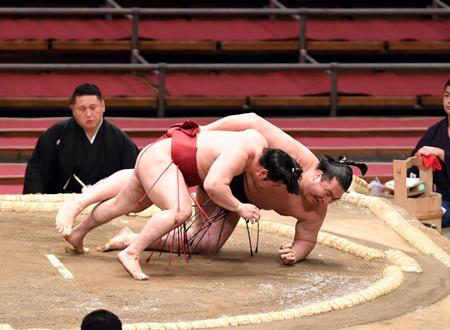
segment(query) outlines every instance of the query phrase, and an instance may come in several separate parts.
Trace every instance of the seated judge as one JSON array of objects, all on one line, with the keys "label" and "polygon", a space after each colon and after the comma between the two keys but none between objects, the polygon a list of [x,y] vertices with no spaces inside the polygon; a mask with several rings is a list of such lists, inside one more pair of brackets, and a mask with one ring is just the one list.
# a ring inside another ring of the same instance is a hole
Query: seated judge
[{"label": "seated judge", "polygon": [[26,168],[25,179],[23,193],[80,193],[83,187],[91,185],[121,169],[133,168],[139,149],[121,129],[113,125],[103,118],[105,110],[105,102],[98,87],[93,84],[85,83],[76,87],[70,99],[70,107],[72,111],[72,118],[57,123],[46,130],[39,138]]},{"label": "seated judge", "polygon": [[411,154],[413,156],[434,156],[440,165],[433,173],[433,181],[436,188],[436,191],[442,195],[442,207],[446,210],[442,218],[442,227],[450,227],[450,79],[444,84],[443,105],[445,115],[443,119],[428,129],[419,141]]}]

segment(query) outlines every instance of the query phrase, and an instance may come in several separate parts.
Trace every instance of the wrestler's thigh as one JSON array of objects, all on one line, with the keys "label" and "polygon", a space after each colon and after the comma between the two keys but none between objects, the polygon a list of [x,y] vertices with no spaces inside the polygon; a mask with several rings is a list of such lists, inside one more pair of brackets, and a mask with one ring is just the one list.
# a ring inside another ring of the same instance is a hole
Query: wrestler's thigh
[{"label": "wrestler's thigh", "polygon": [[125,170],[120,170],[114,173],[108,177],[103,179],[99,181],[82,194],[83,199],[88,203],[93,203],[110,199],[116,196],[120,191],[127,183],[130,179],[133,174],[133,169],[123,169]]},{"label": "wrestler's thigh", "polygon": [[143,173],[142,169],[139,170],[139,176],[143,187],[147,193],[147,197],[158,207],[165,210],[170,209],[179,209],[190,214],[191,206],[191,202],[189,192],[183,176],[174,163],[169,166],[158,166],[147,173]]},{"label": "wrestler's thigh", "polygon": [[118,209],[123,210],[127,212],[138,212],[152,205],[151,201],[145,197],[145,191],[140,181],[134,172],[129,178],[116,197],[114,201],[115,205]]},{"label": "wrestler's thigh", "polygon": [[133,173],[134,169],[130,168],[132,169],[126,169],[120,170],[114,173],[110,176],[103,180],[107,182],[110,189],[118,193],[121,189],[130,179],[133,175]]}]

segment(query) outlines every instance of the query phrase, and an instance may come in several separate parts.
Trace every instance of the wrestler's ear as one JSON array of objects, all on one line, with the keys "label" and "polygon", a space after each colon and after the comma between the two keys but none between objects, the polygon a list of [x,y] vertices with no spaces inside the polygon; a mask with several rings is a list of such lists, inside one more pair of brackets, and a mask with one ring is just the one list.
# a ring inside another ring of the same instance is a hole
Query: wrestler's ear
[{"label": "wrestler's ear", "polygon": [[259,178],[260,179],[265,180],[267,179],[268,171],[267,169],[263,168],[260,169],[256,172],[258,173],[256,173]]},{"label": "wrestler's ear", "polygon": [[315,174],[313,178],[315,180],[319,179],[320,180],[323,174],[323,171],[319,170],[316,170]]}]

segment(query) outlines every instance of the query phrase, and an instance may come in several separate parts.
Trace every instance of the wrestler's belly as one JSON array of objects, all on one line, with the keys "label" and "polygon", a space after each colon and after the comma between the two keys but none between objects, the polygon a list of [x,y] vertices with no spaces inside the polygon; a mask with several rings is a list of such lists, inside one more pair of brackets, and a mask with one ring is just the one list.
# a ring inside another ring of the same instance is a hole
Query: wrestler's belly
[{"label": "wrestler's belly", "polygon": [[274,198],[272,195],[269,199],[269,197],[264,197],[252,195],[250,195],[246,192],[249,202],[254,205],[261,209],[268,210],[273,210],[279,206],[281,202],[282,201],[277,199],[279,198]]},{"label": "wrestler's belly", "polygon": [[250,203],[256,206],[261,209],[266,210],[272,210],[276,212],[281,215],[290,216],[294,216],[300,207],[298,202],[297,204],[291,200],[291,196],[287,196],[282,194],[278,194],[271,191],[267,194],[266,193],[260,194],[250,193],[246,188],[246,195]]}]

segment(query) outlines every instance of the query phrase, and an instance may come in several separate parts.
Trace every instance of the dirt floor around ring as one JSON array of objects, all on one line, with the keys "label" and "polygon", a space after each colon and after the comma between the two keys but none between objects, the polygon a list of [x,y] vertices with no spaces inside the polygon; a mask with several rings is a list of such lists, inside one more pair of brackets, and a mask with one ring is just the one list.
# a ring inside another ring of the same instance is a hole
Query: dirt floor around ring
[{"label": "dirt floor around ring", "polygon": [[[185,321],[243,314],[261,313],[308,305],[357,291],[380,279],[387,260],[368,261],[318,244],[307,260],[290,267],[281,266],[277,252],[280,244],[289,242],[291,238],[269,233],[261,233],[258,253],[250,257],[248,237],[245,228],[239,227],[217,256],[194,256],[186,263],[182,256],[155,253],[148,264],[142,259],[143,269],[150,277],[150,281],[140,282],[132,279],[116,260],[116,252],[99,253],[95,247],[109,238],[124,226],[139,230],[147,219],[136,217],[122,217],[92,232],[84,241],[91,251],[84,255],[72,255],[63,251],[67,244],[54,229],[54,213],[24,213],[2,212],[0,219],[0,237],[2,246],[0,276],[0,323],[8,324],[17,329],[38,328],[61,329],[78,327],[83,316],[93,309],[105,308],[115,312],[124,323]],[[336,329],[350,327],[354,329],[394,329],[398,326],[410,329],[448,329],[450,304],[450,269],[432,257],[423,255],[365,209],[338,202],[331,206],[322,230],[344,237],[356,242],[385,251],[390,248],[400,249],[417,260],[424,270],[422,274],[404,273],[405,278],[400,288],[386,295],[356,307],[293,320],[237,327],[241,329]],[[450,253],[450,242],[430,228],[421,227],[445,252]],[[49,261],[47,255],[55,255],[73,275],[75,279],[65,279]],[[265,212],[261,221],[272,221],[295,225],[294,219],[278,216],[271,212]],[[251,226],[252,244],[255,248],[256,226]]]}]

